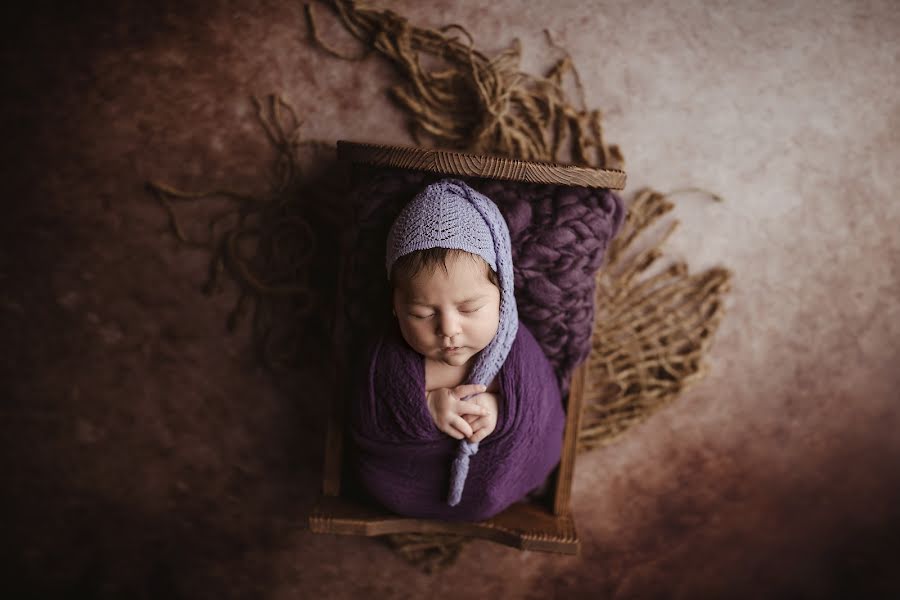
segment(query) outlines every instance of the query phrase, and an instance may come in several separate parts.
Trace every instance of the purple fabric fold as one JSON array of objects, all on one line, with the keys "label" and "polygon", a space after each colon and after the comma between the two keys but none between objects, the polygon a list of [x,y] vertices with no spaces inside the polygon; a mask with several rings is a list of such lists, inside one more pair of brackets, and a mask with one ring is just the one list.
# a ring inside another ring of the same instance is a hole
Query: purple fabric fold
[{"label": "purple fabric fold", "polygon": [[357,448],[356,475],[363,488],[384,507],[402,516],[458,521],[478,521],[492,517],[540,486],[560,460],[565,419],[558,382],[553,369],[531,332],[520,321],[517,335],[499,375],[500,394],[497,425],[493,433],[480,442],[478,455],[472,458],[465,487],[459,504],[450,507],[446,501],[449,484],[448,466],[455,456],[459,442],[437,429],[428,411],[426,403],[424,358],[405,343],[395,325],[370,346],[367,363],[361,374],[358,389],[351,402],[351,434]]}]

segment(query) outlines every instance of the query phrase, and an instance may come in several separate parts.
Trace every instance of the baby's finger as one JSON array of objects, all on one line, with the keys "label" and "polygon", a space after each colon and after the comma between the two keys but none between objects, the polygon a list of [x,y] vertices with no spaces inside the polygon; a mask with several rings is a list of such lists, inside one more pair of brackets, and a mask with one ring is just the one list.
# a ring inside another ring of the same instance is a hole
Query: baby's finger
[{"label": "baby's finger", "polygon": [[451,424],[460,432],[463,434],[463,437],[470,437],[473,432],[471,427],[462,417],[456,416],[451,420]]},{"label": "baby's finger", "polygon": [[458,440],[462,439],[465,437],[453,424],[451,420],[449,420],[439,429],[444,433]]},{"label": "baby's finger", "polygon": [[466,384],[464,385],[459,385],[453,389],[453,394],[458,398],[462,399],[471,395],[483,392],[487,389],[486,386],[478,384]]},{"label": "baby's finger", "polygon": [[487,409],[471,401],[462,401],[457,407],[457,413],[461,415],[466,414],[484,416],[488,414]]},{"label": "baby's finger", "polygon": [[447,430],[444,432],[448,435],[454,438],[454,439],[461,440],[465,438],[465,436],[455,428],[448,426]]},{"label": "baby's finger", "polygon": [[472,436],[467,439],[472,443],[479,442],[483,440],[488,434],[487,428],[480,428],[474,432]]}]

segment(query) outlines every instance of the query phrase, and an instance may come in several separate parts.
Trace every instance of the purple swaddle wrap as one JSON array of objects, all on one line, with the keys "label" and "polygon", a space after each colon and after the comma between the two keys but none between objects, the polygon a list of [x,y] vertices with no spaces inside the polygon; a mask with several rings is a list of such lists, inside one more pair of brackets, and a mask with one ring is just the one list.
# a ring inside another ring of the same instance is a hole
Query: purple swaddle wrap
[{"label": "purple swaddle wrap", "polygon": [[405,516],[460,521],[476,521],[491,518],[542,484],[560,461],[565,419],[558,382],[551,365],[528,328],[518,322],[517,334],[498,376],[502,400],[499,404],[497,425],[493,433],[481,442],[478,458],[470,467],[464,493],[457,505],[451,506],[445,501],[447,488],[447,466],[460,443],[437,429],[428,410],[424,397],[425,381],[424,357],[407,345],[395,324],[369,348],[369,362],[361,373],[351,410],[351,433],[359,451],[356,474],[365,489],[387,509]]},{"label": "purple swaddle wrap", "polygon": [[[514,292],[513,270],[509,230],[502,214],[492,201],[460,180],[443,179],[428,186],[403,209],[391,227],[386,244],[385,262],[388,278],[397,259],[412,252],[434,248],[457,249],[480,256],[498,274],[500,291],[499,322],[497,333],[488,345],[475,357],[473,367],[465,383],[489,386],[501,368],[516,335],[519,320]],[[478,453],[479,442],[459,441],[458,451],[450,466],[450,486],[447,503],[453,507],[460,501],[467,477],[471,457]]]}]

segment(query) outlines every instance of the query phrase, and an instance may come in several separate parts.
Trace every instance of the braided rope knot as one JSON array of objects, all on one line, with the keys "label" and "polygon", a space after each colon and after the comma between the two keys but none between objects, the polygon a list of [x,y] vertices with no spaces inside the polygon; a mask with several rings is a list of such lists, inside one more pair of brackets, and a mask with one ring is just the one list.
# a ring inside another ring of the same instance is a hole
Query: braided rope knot
[{"label": "braided rope knot", "polygon": [[451,480],[450,489],[447,502],[451,506],[455,506],[460,502],[465,482],[469,467],[470,457],[478,453],[479,446],[479,442],[469,442],[464,440],[458,445],[457,454],[451,465]]}]

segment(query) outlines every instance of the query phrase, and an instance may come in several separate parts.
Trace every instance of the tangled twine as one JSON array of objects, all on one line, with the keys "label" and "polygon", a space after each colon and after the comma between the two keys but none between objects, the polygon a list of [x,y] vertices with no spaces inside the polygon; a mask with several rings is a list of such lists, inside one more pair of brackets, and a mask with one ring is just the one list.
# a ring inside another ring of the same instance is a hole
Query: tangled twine
[{"label": "tangled twine", "polygon": [[[604,143],[600,110],[587,110],[578,75],[568,54],[556,62],[543,77],[519,72],[520,45],[518,41],[492,59],[474,48],[472,36],[458,24],[435,29],[414,27],[394,12],[369,9],[348,0],[322,0],[345,29],[362,44],[363,51],[354,56],[333,47],[321,38],[313,5],[305,6],[311,42],[324,51],[345,60],[362,60],[375,53],[395,64],[402,80],[389,93],[409,117],[409,132],[417,144],[521,158],[620,169],[624,159],[616,146]],[[155,181],[147,184],[169,215],[172,232],[184,243],[209,250],[212,256],[205,293],[213,293],[224,270],[240,285],[240,296],[227,321],[231,330],[253,305],[253,334],[267,364],[292,367],[312,358],[303,350],[310,337],[326,340],[331,327],[322,308],[335,300],[315,294],[313,290],[334,289],[336,266],[327,262],[336,252],[323,246],[331,241],[326,234],[316,238],[312,230],[330,231],[345,218],[330,212],[338,203],[313,201],[314,190],[332,185],[341,178],[321,178],[314,186],[301,183],[298,152],[302,147],[331,148],[329,143],[299,140],[300,121],[284,98],[271,97],[268,110],[255,99],[259,121],[277,152],[273,190],[266,198],[219,190],[192,194]],[[623,230],[607,250],[606,266],[596,276],[596,311],[582,426],[577,443],[579,452],[603,446],[669,402],[706,373],[703,361],[722,316],[722,299],[728,288],[731,272],[718,267],[692,276],[682,261],[658,269],[662,246],[677,224],[673,221],[661,236],[649,241],[651,227],[672,210],[671,196],[644,189],[631,201]],[[383,537],[404,559],[428,572],[453,563],[469,537],[436,534],[398,534]],[[210,239],[198,243],[185,236],[172,205],[214,196],[229,198],[237,207],[210,220]],[[577,108],[563,89],[563,78],[571,73],[581,102]],[[215,227],[229,215],[237,215],[236,223],[219,234]],[[441,63],[440,68],[423,68],[423,58]],[[242,254],[243,241],[256,250]]]},{"label": "tangled twine", "polygon": [[662,255],[661,247],[678,225],[677,221],[670,222],[663,234],[645,248],[636,249],[639,236],[674,208],[669,196],[643,189],[631,202],[623,230],[610,246],[605,267],[597,275],[596,302],[597,314],[588,366],[583,417],[578,439],[578,450],[583,451],[607,445],[633,425],[645,420],[654,412],[675,398],[690,384],[702,378],[707,371],[703,362],[723,314],[722,296],[728,291],[731,273],[723,268],[715,268],[690,276],[686,262],[674,262],[652,276],[645,276]]},{"label": "tangled twine", "polygon": [[[348,0],[328,0],[323,2],[339,19],[341,23],[368,50],[360,56],[351,57],[323,41],[318,33],[313,5],[305,5],[311,40],[334,57],[360,61],[373,50],[396,66],[403,81],[390,89],[391,96],[410,117],[409,132],[418,144],[509,156],[527,160],[566,160],[575,164],[620,168],[623,161],[617,147],[603,143],[601,111],[575,108],[567,98],[563,86],[563,77],[571,71],[584,107],[583,93],[578,76],[568,55],[560,60],[542,77],[519,72],[521,48],[518,40],[491,60],[475,49],[473,38],[464,27],[455,24],[436,29],[413,27],[406,19],[392,12],[369,9]],[[442,68],[429,70],[422,67],[422,56],[441,61]],[[462,34],[468,43],[463,43],[453,34]],[[423,135],[431,136],[430,145],[422,139]],[[545,32],[551,45],[555,46],[549,33]],[[567,156],[559,155],[563,148],[569,152]]]},{"label": "tangled twine", "polygon": [[[333,222],[340,219],[327,211],[335,204],[318,202],[310,190],[319,189],[320,196],[327,196],[328,178],[323,178],[314,186],[304,183],[299,166],[301,148],[334,153],[330,145],[314,140],[301,140],[299,132],[302,123],[290,103],[274,94],[265,103],[253,96],[257,119],[276,152],[272,173],[272,187],[268,193],[260,196],[221,189],[196,192],[183,191],[160,181],[148,181],[147,187],[167,213],[171,230],[179,241],[190,247],[208,251],[211,256],[207,279],[201,288],[205,295],[222,292],[221,277],[226,272],[238,286],[239,295],[227,319],[228,332],[234,331],[242,319],[252,312],[252,334],[264,363],[272,369],[290,369],[302,364],[310,355],[303,338],[311,334],[327,337],[329,323],[321,319],[323,300],[320,296],[321,285],[311,285],[311,276],[319,277],[330,268],[321,261],[330,254],[319,251],[320,241],[313,230],[320,222]],[[175,204],[222,197],[233,202],[233,207],[209,218],[207,239],[197,240],[187,236],[176,213]]]}]

